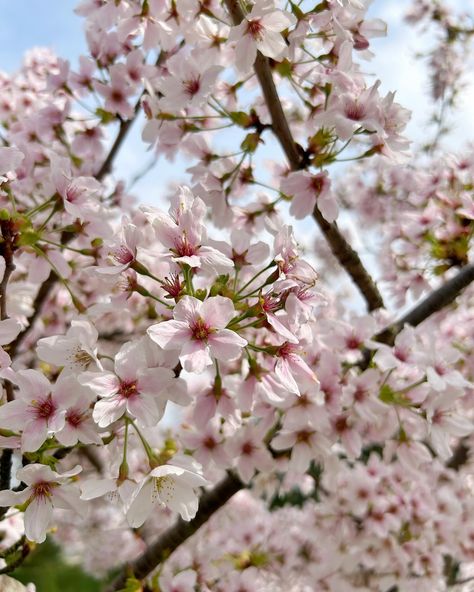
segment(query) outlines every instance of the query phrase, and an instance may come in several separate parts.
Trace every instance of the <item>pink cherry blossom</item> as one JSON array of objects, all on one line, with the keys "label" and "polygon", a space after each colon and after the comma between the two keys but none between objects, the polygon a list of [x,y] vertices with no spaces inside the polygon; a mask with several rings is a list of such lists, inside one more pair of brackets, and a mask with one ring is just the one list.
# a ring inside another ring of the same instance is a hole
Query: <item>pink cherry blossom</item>
[{"label": "pink cherry blossom", "polygon": [[220,296],[211,297],[203,302],[191,296],[185,296],[179,301],[174,310],[174,320],[159,323],[148,328],[147,332],[150,338],[161,347],[165,349],[180,350],[179,358],[184,369],[190,372],[203,372],[206,367],[213,364],[213,359],[228,361],[238,358],[247,342],[235,332],[225,328],[236,314],[231,300]]},{"label": "pink cherry blossom", "polygon": [[62,429],[64,425],[66,410],[61,404],[58,395],[60,387],[53,387],[46,377],[36,370],[22,370],[15,372],[11,371],[3,375],[19,387],[18,396],[15,400],[6,403],[0,407],[0,426],[15,430],[21,430],[21,451],[30,452],[37,450],[44,442],[50,433],[54,433]]},{"label": "pink cherry blossom", "polygon": [[179,379],[175,379],[171,369],[164,367],[149,367],[144,352],[143,344],[139,342],[124,344],[115,357],[114,372],[83,372],[78,379],[81,384],[93,390],[100,399],[94,406],[93,417],[100,427],[107,427],[127,413],[144,425],[155,425],[163,415],[168,397],[178,402],[182,399],[180,391],[182,387]]},{"label": "pink cherry blossom", "polygon": [[47,531],[52,521],[53,508],[72,510],[80,515],[84,508],[84,503],[79,498],[79,490],[68,484],[69,479],[78,474],[82,469],[78,466],[68,472],[60,474],[52,470],[47,466],[39,464],[31,464],[17,471],[17,478],[26,484],[26,488],[19,492],[11,491],[0,491],[0,506],[27,504],[24,516],[25,532],[27,539],[40,543],[45,540]]},{"label": "pink cherry blossom", "polygon": [[37,355],[42,360],[58,367],[63,367],[65,371],[76,372],[86,370],[91,365],[95,365],[101,369],[101,364],[97,356],[97,344],[98,334],[97,330],[92,323],[84,319],[71,320],[71,326],[68,330],[65,335],[57,335],[39,339],[37,345]]},{"label": "pink cherry blossom", "polygon": [[256,59],[257,51],[259,51],[264,55],[279,60],[287,56],[287,47],[280,32],[294,25],[296,20],[292,14],[285,11],[275,9],[273,2],[265,2],[254,4],[250,13],[246,15],[241,24],[231,29],[229,41],[236,41],[236,65],[240,72],[247,73]]},{"label": "pink cherry blossom", "polygon": [[293,197],[290,209],[290,213],[298,219],[311,215],[316,204],[325,219],[329,222],[333,222],[338,217],[338,206],[336,201],[330,190],[330,183],[327,172],[317,174],[313,175],[305,171],[301,171],[291,173],[281,181],[281,191],[288,195]]},{"label": "pink cherry blossom", "polygon": [[233,262],[215,248],[206,245],[206,231],[204,226],[205,206],[203,201],[199,198],[194,196],[188,188],[181,187],[170,208],[168,215],[153,209],[145,209],[145,213],[155,229],[158,240],[169,249],[173,261],[180,264],[186,264],[193,268],[211,269],[219,273],[227,273],[233,266]]},{"label": "pink cherry blossom", "polygon": [[206,485],[207,481],[199,474],[199,465],[195,462],[188,468],[173,464],[162,465],[152,470],[138,486],[130,502],[127,513],[127,518],[130,525],[135,528],[141,525],[153,510],[153,506],[157,503],[167,506],[172,510],[179,513],[183,519],[189,521],[195,516],[198,508],[198,500],[195,489]]}]

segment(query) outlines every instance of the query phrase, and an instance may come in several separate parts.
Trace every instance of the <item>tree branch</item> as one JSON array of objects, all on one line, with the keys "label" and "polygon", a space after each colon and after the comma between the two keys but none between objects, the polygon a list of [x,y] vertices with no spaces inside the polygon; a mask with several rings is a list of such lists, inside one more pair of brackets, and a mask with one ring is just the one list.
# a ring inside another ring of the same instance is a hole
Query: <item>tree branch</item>
[{"label": "tree branch", "polygon": [[[16,240],[16,234],[11,220],[4,220],[0,222],[0,227],[2,235],[2,240],[0,252],[4,259],[5,263],[4,275],[0,284],[0,319],[4,320],[8,318],[7,309],[7,289],[10,278],[15,269],[15,265],[13,260]],[[10,489],[11,477],[13,450],[5,448],[2,452],[0,460],[0,490]],[[3,379],[7,401],[13,401],[13,385],[9,380]],[[0,512],[0,519],[3,517],[7,510]]]},{"label": "tree branch", "polygon": [[148,575],[179,546],[192,535],[220,508],[237,492],[245,486],[235,473],[229,472],[226,477],[222,480],[211,490],[204,493],[199,500],[199,509],[194,519],[188,522],[180,519],[162,534],[152,543],[148,547],[144,553],[129,565],[124,567],[118,577],[107,587],[106,592],[116,592],[124,587],[128,576],[133,574],[135,578],[142,580]]},{"label": "tree branch", "polygon": [[374,340],[389,345],[393,345],[395,338],[405,325],[417,326],[433,314],[439,311],[453,302],[468,285],[474,281],[474,264],[468,264],[459,271],[456,275],[441,286],[433,291],[396,322],[375,336]]},{"label": "tree branch", "polygon": [[95,177],[99,182],[111,171],[115,158],[119,151],[131,127],[138,115],[140,108],[141,100],[145,91],[143,91],[136,103],[134,109],[134,115],[129,119],[125,121],[122,120],[120,124],[119,130],[107,156],[99,170],[95,175]]},{"label": "tree branch", "polygon": [[[316,205],[314,209],[313,216],[328,243],[333,254],[352,279],[365,300],[369,311],[384,307],[383,299],[374,281],[365,268],[359,256],[342,235],[336,223],[328,223],[324,218]],[[293,137],[276,89],[268,59],[258,51],[254,67],[258,79],[272,120],[272,129],[284,152],[292,170],[296,171],[305,168],[301,152]],[[238,0],[224,0],[234,24],[238,25],[243,20],[244,16]]]}]

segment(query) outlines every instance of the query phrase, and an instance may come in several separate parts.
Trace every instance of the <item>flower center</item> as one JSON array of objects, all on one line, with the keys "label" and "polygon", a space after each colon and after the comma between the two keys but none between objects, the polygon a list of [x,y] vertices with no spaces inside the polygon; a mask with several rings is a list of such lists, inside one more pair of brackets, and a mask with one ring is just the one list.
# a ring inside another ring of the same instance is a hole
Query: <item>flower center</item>
[{"label": "flower center", "polygon": [[249,20],[247,26],[247,33],[256,40],[261,40],[263,36],[263,32],[264,28],[262,24],[260,19],[255,19],[253,20]]},{"label": "flower center", "polygon": [[173,298],[178,297],[182,290],[182,287],[180,279],[178,275],[172,273],[169,277],[165,277],[162,284],[163,289]]},{"label": "flower center", "polygon": [[74,184],[70,184],[67,189],[66,192],[66,200],[71,203],[76,203],[74,202],[79,201],[82,194],[82,192],[79,187],[72,185]]},{"label": "flower center", "polygon": [[273,297],[270,295],[266,295],[261,298],[261,305],[264,312],[269,313],[267,312],[272,312],[279,309],[280,307],[280,302],[277,298]]},{"label": "flower center", "polygon": [[82,368],[87,368],[92,361],[93,363],[93,358],[87,351],[80,349],[79,345],[75,350],[74,349],[69,357],[70,362],[74,365],[76,365]]},{"label": "flower center", "polygon": [[38,497],[43,498],[51,496],[51,491],[54,485],[54,483],[41,481],[33,485],[33,497]]},{"label": "flower center", "polygon": [[128,264],[133,261],[134,257],[132,252],[125,245],[121,245],[115,249],[112,253],[112,257],[120,264]]},{"label": "flower center", "polygon": [[111,93],[110,94],[110,98],[111,102],[116,103],[114,104],[121,103],[125,100],[125,97],[122,91],[118,89],[113,89]]},{"label": "flower center", "polygon": [[297,432],[296,437],[298,443],[309,443],[311,437],[314,433],[314,431],[306,430],[301,430]]},{"label": "flower center", "polygon": [[347,429],[348,431],[350,426],[349,426],[348,422],[347,417],[343,416],[340,416],[334,421],[333,426],[334,424],[334,428],[339,434],[344,433]]},{"label": "flower center", "polygon": [[350,336],[350,337],[346,339],[346,345],[348,349],[357,349],[361,346],[361,341],[355,336]]},{"label": "flower center", "polygon": [[355,391],[353,396],[355,401],[359,402],[363,402],[366,399],[367,395],[367,391],[362,388],[363,387],[358,386]]},{"label": "flower center", "polygon": [[290,342],[285,342],[278,350],[277,356],[284,358],[288,358],[296,352],[298,352],[298,346],[294,344],[288,343]]},{"label": "flower center", "polygon": [[352,102],[345,106],[345,114],[348,119],[355,121],[360,121],[365,117],[366,113],[365,106],[355,101]]},{"label": "flower center", "polygon": [[76,409],[69,409],[66,415],[66,422],[72,426],[72,427],[76,428],[84,421],[85,417],[84,413]]},{"label": "flower center", "polygon": [[398,349],[395,346],[394,350],[394,354],[397,359],[402,362],[406,362],[408,358],[408,356],[404,350]]},{"label": "flower center", "polygon": [[175,246],[177,254],[182,257],[185,256],[191,256],[195,254],[196,250],[194,246],[189,243],[186,237],[183,237],[177,241]]},{"label": "flower center", "polygon": [[192,327],[191,326],[193,338],[196,340],[205,341],[212,332],[211,328],[207,325],[203,319],[199,317],[194,323]]},{"label": "flower center", "polygon": [[163,476],[161,477],[153,477],[153,484],[152,497],[154,501],[158,500],[164,502],[162,503],[168,504],[172,499],[174,494],[175,488],[175,484],[173,478],[170,476]]},{"label": "flower center", "polygon": [[120,387],[118,393],[123,397],[127,399],[128,399],[138,394],[137,386],[137,382],[135,381],[125,381],[121,382]]},{"label": "flower center", "polygon": [[317,175],[311,178],[311,187],[314,191],[315,193],[320,194],[323,190],[324,189],[327,182],[325,177],[322,175]]},{"label": "flower center", "polygon": [[51,395],[48,395],[46,398],[40,399],[32,402],[32,406],[34,407],[34,412],[37,419],[42,419],[47,420],[53,415],[57,408],[55,404],[52,399]]},{"label": "flower center", "polygon": [[185,93],[191,97],[192,97],[198,93],[200,89],[200,81],[198,76],[197,78],[185,81],[184,81],[183,85],[184,87]]},{"label": "flower center", "polygon": [[216,448],[217,444],[217,443],[213,437],[211,436],[209,436],[205,438],[203,442],[203,446],[209,450],[212,450]]},{"label": "flower center", "polygon": [[255,449],[255,448],[252,442],[248,441],[242,444],[241,451],[242,455],[248,456],[252,455],[252,454]]}]

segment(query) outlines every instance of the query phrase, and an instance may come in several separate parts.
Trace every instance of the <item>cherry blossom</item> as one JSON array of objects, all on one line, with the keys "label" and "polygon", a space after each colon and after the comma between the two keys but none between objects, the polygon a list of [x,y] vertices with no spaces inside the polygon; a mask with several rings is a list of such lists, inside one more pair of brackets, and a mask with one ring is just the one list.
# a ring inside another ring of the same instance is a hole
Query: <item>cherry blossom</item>
[{"label": "cherry blossom", "polygon": [[32,464],[17,470],[17,478],[28,487],[19,492],[11,491],[0,491],[0,506],[11,505],[27,504],[24,516],[25,534],[29,540],[41,543],[45,540],[47,531],[52,521],[53,508],[72,510],[80,515],[85,505],[79,498],[79,490],[67,482],[81,471],[81,467],[77,466],[70,471],[60,474],[41,464]]},{"label": "cherry blossom", "polygon": [[165,349],[180,350],[179,359],[185,370],[192,372],[203,372],[206,367],[213,364],[213,358],[219,360],[230,361],[239,357],[243,348],[248,342],[235,332],[226,328],[229,323],[236,314],[231,300],[220,296],[211,297],[203,302],[191,296],[185,296],[179,301],[174,310],[174,320],[166,321],[150,327],[147,331],[150,338],[161,347]]},{"label": "cherry blossom", "polygon": [[196,514],[198,507],[198,500],[195,490],[199,487],[205,486],[207,482],[198,472],[198,464],[194,463],[191,470],[180,466],[171,464],[159,466],[151,471],[139,485],[130,502],[127,512],[127,518],[130,525],[136,528],[144,522],[153,509],[154,504],[158,503],[169,507],[180,514],[184,520],[191,520]]},{"label": "cherry blossom", "polygon": [[18,396],[16,400],[5,403],[0,409],[0,425],[6,428],[22,431],[21,440],[22,450],[28,452],[37,450],[44,442],[50,433],[56,432],[64,428],[66,410],[62,405],[59,394],[61,386],[53,387],[46,377],[36,370],[28,369],[16,373],[12,371],[5,375],[11,381],[19,386]]},{"label": "cherry blossom", "polygon": [[58,367],[63,367],[65,371],[78,372],[85,370],[91,365],[95,365],[101,369],[101,364],[97,356],[97,345],[98,333],[96,329],[90,321],[81,319],[71,320],[71,326],[68,330],[65,335],[57,335],[43,338],[37,341],[37,355],[42,360]]},{"label": "cherry blossom", "polygon": [[243,73],[247,73],[253,64],[259,51],[266,56],[280,60],[287,56],[287,47],[283,38],[280,33],[295,24],[296,20],[292,14],[285,11],[275,9],[272,1],[254,4],[250,13],[246,15],[241,24],[231,29],[229,41],[236,41],[236,66]]},{"label": "cherry blossom", "polygon": [[[441,1],[413,0],[408,22],[431,41],[424,62],[433,85],[422,146],[417,141],[408,110],[397,102],[388,71],[375,78],[367,64],[381,46],[374,40],[391,30],[379,19],[370,19],[369,0],[329,0],[324,2],[155,0],[81,1],[76,11],[86,31],[82,54],[70,62],[48,49],[31,49],[16,72],[1,72],[0,209],[0,438],[1,568],[8,572],[25,558],[32,545],[50,535],[66,557],[101,579],[109,571],[119,574],[110,589],[155,588],[168,592],[353,591],[467,589],[474,568],[472,476],[474,345],[472,266],[474,159],[470,146],[448,153],[453,111],[463,94],[474,21]],[[142,127],[129,145],[132,126]]]},{"label": "cherry blossom", "polygon": [[[163,414],[167,400],[166,395],[176,401],[180,400],[179,390],[180,386],[171,369],[163,367],[149,367],[144,353],[142,344],[132,342],[124,345],[116,355],[114,365],[114,372],[83,372],[78,379],[81,384],[93,390],[101,398],[94,406],[93,417],[100,427],[106,427],[127,413],[144,425],[153,425],[157,423]],[[177,392],[173,393],[174,388]]]}]

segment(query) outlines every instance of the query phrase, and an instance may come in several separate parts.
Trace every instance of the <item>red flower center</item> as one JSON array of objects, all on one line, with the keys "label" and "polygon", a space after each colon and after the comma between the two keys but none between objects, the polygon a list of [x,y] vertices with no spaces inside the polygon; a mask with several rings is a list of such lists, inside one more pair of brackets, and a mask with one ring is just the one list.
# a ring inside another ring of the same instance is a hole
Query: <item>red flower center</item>
[{"label": "red flower center", "polygon": [[134,255],[126,245],[121,245],[115,249],[113,253],[113,258],[120,264],[126,265],[132,262],[134,258]]},{"label": "red flower center", "polygon": [[202,341],[206,340],[212,331],[210,327],[207,325],[203,319],[199,317],[194,323],[191,328],[192,329],[193,339]]},{"label": "red flower center", "polygon": [[255,448],[252,442],[248,442],[247,440],[242,446],[241,451],[242,455],[252,455],[253,452]]},{"label": "red flower center", "polygon": [[354,101],[345,106],[345,114],[348,119],[355,121],[359,121],[363,119],[366,115],[366,110],[363,104]]},{"label": "red flower center", "polygon": [[51,495],[51,491],[54,483],[41,481],[33,485],[33,497],[48,497]]},{"label": "red flower center", "polygon": [[352,336],[346,339],[346,345],[348,349],[357,349],[361,346],[361,342],[356,336]]},{"label": "red flower center", "polygon": [[123,397],[127,399],[128,399],[138,394],[137,385],[137,381],[125,381],[121,382],[120,387],[118,393]]},{"label": "red flower center", "polygon": [[125,98],[123,93],[121,90],[117,89],[113,89],[111,93],[110,94],[110,100],[114,103],[119,103],[123,102]]},{"label": "red flower center", "polygon": [[76,409],[69,409],[66,415],[66,420],[68,424],[69,424],[73,427],[77,427],[83,422],[85,418],[83,413]]},{"label": "red flower center", "polygon": [[198,93],[200,89],[200,82],[199,77],[194,79],[188,80],[183,82],[185,93],[191,97],[192,97]]},{"label": "red flower center", "polygon": [[194,255],[197,249],[192,245],[188,241],[186,237],[183,237],[176,242],[175,248],[178,255],[182,257],[185,256],[190,256]]},{"label": "red flower center", "polygon": [[40,399],[32,403],[34,410],[37,419],[42,419],[47,420],[53,415],[57,408],[55,404],[52,399],[51,395],[48,395],[46,398]]},{"label": "red flower center", "polygon": [[165,277],[162,284],[163,289],[171,296],[174,298],[178,297],[182,289],[182,285],[179,276],[176,274],[171,274],[170,277]]},{"label": "red flower center", "polygon": [[264,28],[259,19],[254,19],[256,20],[252,20],[248,21],[247,28],[247,33],[251,36],[256,40],[258,40],[262,38]]}]

